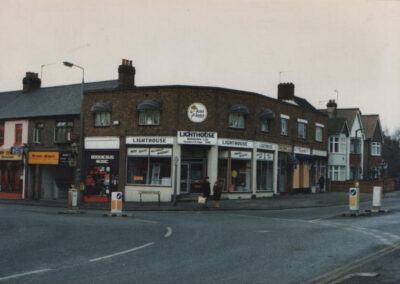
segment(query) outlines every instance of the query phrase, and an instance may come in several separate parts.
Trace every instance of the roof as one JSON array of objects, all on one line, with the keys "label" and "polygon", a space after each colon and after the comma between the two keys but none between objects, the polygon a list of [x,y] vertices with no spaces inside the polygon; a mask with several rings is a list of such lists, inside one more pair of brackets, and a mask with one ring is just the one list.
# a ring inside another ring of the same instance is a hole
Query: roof
[{"label": "roof", "polygon": [[332,118],[328,119],[328,136],[330,135],[334,135],[338,134],[343,133],[344,129],[348,134],[348,127],[346,118],[336,117],[338,118]]},{"label": "roof", "polygon": [[375,114],[377,115],[362,115],[361,117],[364,128],[365,134],[366,139],[372,139],[374,135],[377,124],[379,120],[379,115]]},{"label": "roof", "polygon": [[348,123],[349,128],[352,129],[353,125],[354,122],[358,112],[359,112],[359,109],[357,108],[339,109],[338,107],[337,112],[337,117],[346,118]]},{"label": "roof", "polygon": [[[71,85],[67,85],[41,88],[28,92],[21,91],[23,90],[0,93],[0,119],[18,119],[34,117],[56,116],[67,115],[79,115],[82,98],[81,88],[81,84],[75,84]],[[119,85],[117,80],[111,80],[109,81],[104,81],[88,83],[84,84],[84,91],[109,88],[115,88]]]},{"label": "roof", "polygon": [[298,106],[299,105],[302,108],[308,111],[314,112],[318,112],[318,110],[313,106],[305,99],[300,97],[294,96],[294,100]]}]

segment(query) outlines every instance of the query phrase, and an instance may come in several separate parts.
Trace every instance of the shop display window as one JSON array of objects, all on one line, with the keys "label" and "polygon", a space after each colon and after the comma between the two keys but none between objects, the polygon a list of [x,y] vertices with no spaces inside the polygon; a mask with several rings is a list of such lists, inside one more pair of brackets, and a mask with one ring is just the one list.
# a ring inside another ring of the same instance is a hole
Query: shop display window
[{"label": "shop display window", "polygon": [[251,190],[250,183],[251,185],[251,160],[231,160],[231,182],[230,187],[231,185],[230,191],[245,192],[250,192]]},{"label": "shop display window", "polygon": [[271,161],[263,161],[259,160],[261,161],[257,161],[257,191],[272,191],[273,189],[273,162]]}]

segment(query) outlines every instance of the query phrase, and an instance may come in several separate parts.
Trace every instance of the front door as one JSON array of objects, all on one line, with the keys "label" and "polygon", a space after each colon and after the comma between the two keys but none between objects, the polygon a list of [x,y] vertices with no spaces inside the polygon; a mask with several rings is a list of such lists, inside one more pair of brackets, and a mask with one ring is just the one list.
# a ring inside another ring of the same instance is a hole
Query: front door
[{"label": "front door", "polygon": [[181,188],[180,190],[182,194],[193,193],[201,193],[201,186],[205,173],[204,166],[204,162],[192,161],[187,162],[181,162]]}]

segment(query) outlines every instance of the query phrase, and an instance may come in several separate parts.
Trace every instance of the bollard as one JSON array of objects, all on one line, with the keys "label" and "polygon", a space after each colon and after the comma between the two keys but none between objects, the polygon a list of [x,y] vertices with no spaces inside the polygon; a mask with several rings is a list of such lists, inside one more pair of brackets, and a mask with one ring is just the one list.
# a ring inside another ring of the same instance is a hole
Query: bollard
[{"label": "bollard", "polygon": [[111,214],[121,214],[122,212],[122,192],[112,192],[111,199]]},{"label": "bollard", "polygon": [[349,210],[352,212],[358,213],[359,209],[359,188],[350,188],[349,191]]},{"label": "bollard", "polygon": [[77,206],[78,194],[77,190],[74,188],[70,188],[68,192],[68,209],[73,210],[71,209],[76,209]]},{"label": "bollard", "polygon": [[372,208],[372,212],[376,212],[375,213],[380,211],[381,204],[382,198],[382,187],[380,186],[374,186],[373,189],[373,193]]}]

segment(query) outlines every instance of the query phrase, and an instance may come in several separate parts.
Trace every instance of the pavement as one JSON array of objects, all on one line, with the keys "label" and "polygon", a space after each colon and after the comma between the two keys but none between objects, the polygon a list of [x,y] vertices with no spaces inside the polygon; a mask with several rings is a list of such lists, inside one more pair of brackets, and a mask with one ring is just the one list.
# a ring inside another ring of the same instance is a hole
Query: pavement
[{"label": "pavement", "polygon": [[[314,194],[308,193],[304,194],[284,195],[258,199],[247,199],[221,200],[221,208],[214,208],[215,204],[213,200],[208,201],[207,208],[199,204],[195,201],[178,201],[175,207],[171,202],[162,202],[160,206],[155,202],[146,202],[142,203],[136,202],[123,202],[123,211],[192,211],[215,210],[221,211],[240,210],[275,210],[292,209],[311,208],[335,206],[348,204],[349,198],[347,193],[318,193]],[[48,207],[67,208],[67,200],[22,200],[0,199],[0,204],[10,204]],[[78,206],[80,210],[110,210],[110,203],[82,203]],[[360,209],[371,209],[372,203],[372,194],[360,194],[360,201],[361,205]],[[400,197],[400,190],[395,192],[385,193],[383,198]]]}]

